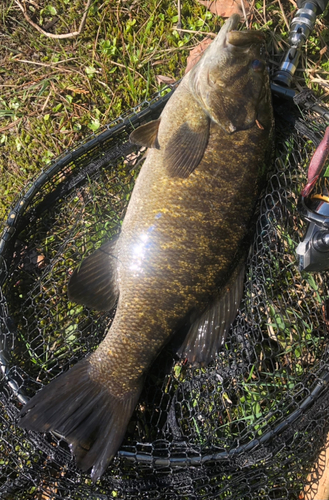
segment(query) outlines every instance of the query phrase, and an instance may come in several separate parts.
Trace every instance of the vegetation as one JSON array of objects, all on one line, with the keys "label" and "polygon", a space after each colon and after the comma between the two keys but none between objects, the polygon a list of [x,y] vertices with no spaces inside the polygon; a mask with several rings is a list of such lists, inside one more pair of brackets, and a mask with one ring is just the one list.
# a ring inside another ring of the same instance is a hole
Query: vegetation
[{"label": "vegetation", "polygon": [[[24,7],[29,18],[46,32],[56,35],[77,31],[87,2],[82,0],[26,0],[19,2],[12,0],[2,0],[0,7],[0,42],[1,46],[0,89],[0,221],[6,217],[9,207],[31,178],[66,149],[75,146],[84,138],[155,92],[163,85],[156,75],[178,79],[183,75],[189,50],[202,40],[206,33],[217,32],[223,22],[222,18],[212,14],[196,0],[182,1],[181,21],[182,31],[177,30],[178,17],[177,2],[169,0],[126,1],[92,0],[85,23],[79,36],[67,38],[47,38],[26,20],[18,4]],[[248,24],[268,31],[269,49],[272,63],[278,63],[278,56],[285,47],[288,30],[287,25],[291,20],[295,11],[294,2],[275,0],[267,3],[263,12],[263,2],[253,2]],[[329,32],[323,19],[317,23],[316,30],[307,43],[307,57],[303,61],[296,80],[304,87],[304,72],[309,86],[322,93],[328,91],[325,79],[329,69],[329,63],[325,45],[329,38]]]},{"label": "vegetation", "polygon": [[[170,0],[94,0],[89,9],[85,24],[78,36],[66,38],[48,38],[25,19],[19,5],[25,6],[30,19],[45,31],[57,35],[78,30],[87,0],[49,0],[2,0],[0,7],[0,41],[2,58],[0,68],[0,222],[7,217],[9,207],[33,178],[63,151],[75,147],[90,134],[97,133],[108,123],[163,87],[163,76],[178,80],[184,73],[189,52],[209,33],[216,33],[224,21],[195,0],[182,1],[181,30],[177,29],[179,19],[177,2]],[[259,357],[260,363],[258,367],[250,362],[249,375],[226,388],[219,383],[214,387],[205,379],[203,369],[192,374],[198,381],[198,392],[189,381],[190,374],[182,363],[177,363],[171,375],[164,381],[155,377],[154,385],[177,389],[179,384],[183,387],[181,405],[181,427],[186,434],[197,432],[198,443],[203,444],[211,438],[222,444],[229,434],[235,439],[249,423],[256,431],[255,437],[260,437],[273,417],[272,413],[282,386],[292,390],[304,366],[311,366],[324,340],[314,335],[312,317],[305,324],[306,311],[297,308],[281,312],[285,293],[279,288],[286,278],[286,288],[294,284],[290,268],[296,243],[283,227],[277,226],[276,231],[283,243],[285,255],[284,266],[280,266],[272,276],[277,286],[275,299],[260,308],[268,335]],[[40,324],[47,339],[48,344],[26,338],[23,328],[18,329],[19,341],[29,354],[27,361],[40,378],[53,369],[54,363],[75,355],[85,338],[77,335],[77,325],[82,319],[81,307],[50,301],[49,315],[37,296],[36,306],[45,309]],[[253,2],[248,26],[267,31],[270,66],[274,70],[278,67],[281,55],[287,46],[288,26],[296,11],[293,0],[276,0],[269,2]],[[307,86],[323,97],[328,93],[327,77],[329,70],[329,62],[326,48],[329,38],[328,14],[317,22],[315,31],[309,39],[296,76],[295,84],[299,90]],[[82,210],[85,199],[72,198],[67,208],[65,229],[73,235],[96,224],[99,204],[103,209],[109,179],[105,178],[103,186],[97,186],[97,193],[92,192],[95,184],[86,185],[84,195],[90,203]],[[59,230],[44,236],[42,251],[53,259],[52,251],[63,255],[62,238]],[[67,282],[67,266],[72,250],[68,247],[64,256],[67,261],[54,266],[54,273],[61,295]],[[26,298],[26,283],[16,279],[13,291],[18,309]],[[53,320],[60,322],[65,316],[65,344],[59,344]],[[318,300],[318,283],[306,275],[303,285]],[[281,376],[277,374],[271,360],[279,352],[281,365],[286,367]],[[185,405],[185,400],[192,401],[193,408],[200,404],[199,422]],[[33,318],[35,304],[25,301],[25,317]],[[41,290],[45,297],[56,297],[56,289]],[[223,408],[228,422],[220,420],[216,408]],[[231,351],[238,360],[240,344],[235,344]],[[114,212],[106,213],[109,224],[116,220]],[[81,254],[89,250],[88,241],[79,248]],[[202,406],[199,394],[207,394],[206,405]],[[139,409],[140,418],[146,411],[142,403]],[[128,197],[130,189],[125,185],[122,190]],[[103,226],[94,230],[102,237]],[[89,315],[85,321],[87,330],[91,322]],[[161,417],[153,412],[153,420]],[[273,283],[269,281],[269,289],[273,289]]]}]

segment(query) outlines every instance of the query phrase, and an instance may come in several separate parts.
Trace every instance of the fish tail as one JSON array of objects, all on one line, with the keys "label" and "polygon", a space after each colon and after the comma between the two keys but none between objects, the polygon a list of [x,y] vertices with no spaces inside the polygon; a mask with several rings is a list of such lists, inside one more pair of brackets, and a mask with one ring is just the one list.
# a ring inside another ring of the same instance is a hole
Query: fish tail
[{"label": "fish tail", "polygon": [[123,440],[128,424],[139,398],[142,387],[142,381],[131,392],[121,397],[113,395],[107,387],[94,380],[90,376],[90,364],[86,358],[78,363],[70,370],[42,388],[22,409],[19,426],[26,429],[41,432],[56,431],[65,438],[76,458],[77,466],[85,472],[92,467],[91,476],[94,482],[99,479],[115,455]]}]

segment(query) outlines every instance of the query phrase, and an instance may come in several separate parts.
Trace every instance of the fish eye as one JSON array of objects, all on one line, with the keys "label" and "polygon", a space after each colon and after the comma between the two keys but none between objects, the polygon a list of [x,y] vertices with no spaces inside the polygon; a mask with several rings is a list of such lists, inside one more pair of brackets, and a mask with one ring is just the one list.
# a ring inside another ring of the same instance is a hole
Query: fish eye
[{"label": "fish eye", "polygon": [[252,69],[256,72],[260,72],[264,70],[264,65],[263,61],[261,61],[257,59],[256,59],[251,62]]}]

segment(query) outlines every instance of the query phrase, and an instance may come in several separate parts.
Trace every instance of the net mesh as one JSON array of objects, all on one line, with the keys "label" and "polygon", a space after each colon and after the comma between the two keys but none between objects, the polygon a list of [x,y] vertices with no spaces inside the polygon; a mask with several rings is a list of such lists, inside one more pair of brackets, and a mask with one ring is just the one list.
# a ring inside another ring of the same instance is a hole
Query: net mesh
[{"label": "net mesh", "polygon": [[0,389],[0,495],[2,499],[157,499],[316,499],[316,480],[322,475],[324,466],[322,456],[329,430],[329,396],[327,385],[329,378],[327,273],[315,274],[300,273],[296,264],[295,249],[306,228],[296,209],[300,189],[305,183],[309,161],[325,130],[325,120],[305,106],[313,97],[305,97],[302,111],[292,104],[288,114],[286,103],[275,102],[277,126],[276,159],[260,203],[253,242],[249,253],[243,302],[224,347],[209,367],[192,369],[174,356],[174,346],[169,344],[149,372],[144,389],[119,452],[101,480],[93,485],[89,476],[76,469],[67,444],[60,435],[25,432],[17,426],[18,414],[23,403],[39,389],[97,347],[114,315],[96,312],[70,302],[67,296],[67,281],[78,262],[119,231],[134,182],[140,168],[143,152],[128,142],[129,132],[142,122],[157,118],[170,94],[160,94],[110,125],[101,133],[61,157],[31,185],[9,214],[0,242],[0,366],[2,374]]}]

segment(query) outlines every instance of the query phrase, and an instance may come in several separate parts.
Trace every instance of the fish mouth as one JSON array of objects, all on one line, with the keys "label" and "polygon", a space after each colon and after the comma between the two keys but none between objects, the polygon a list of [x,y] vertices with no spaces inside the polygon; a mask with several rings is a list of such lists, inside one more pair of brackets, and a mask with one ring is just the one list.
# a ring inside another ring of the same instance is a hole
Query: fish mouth
[{"label": "fish mouth", "polygon": [[220,34],[228,34],[230,31],[235,30],[238,26],[240,22],[240,16],[237,14],[233,14],[225,23],[223,26],[220,31]]},{"label": "fish mouth", "polygon": [[263,33],[256,31],[248,30],[250,31],[231,31],[227,34],[226,39],[228,44],[237,47],[242,47],[246,46],[250,47],[252,45],[256,44],[258,45],[264,43],[265,37]]},{"label": "fish mouth", "polygon": [[221,29],[217,37],[217,45],[222,46],[224,49],[230,46],[237,47],[249,47],[254,44],[259,45],[263,43],[265,39],[265,35],[261,32],[252,30],[238,31],[236,30],[240,22],[240,16],[237,14],[233,14],[226,22]]}]

